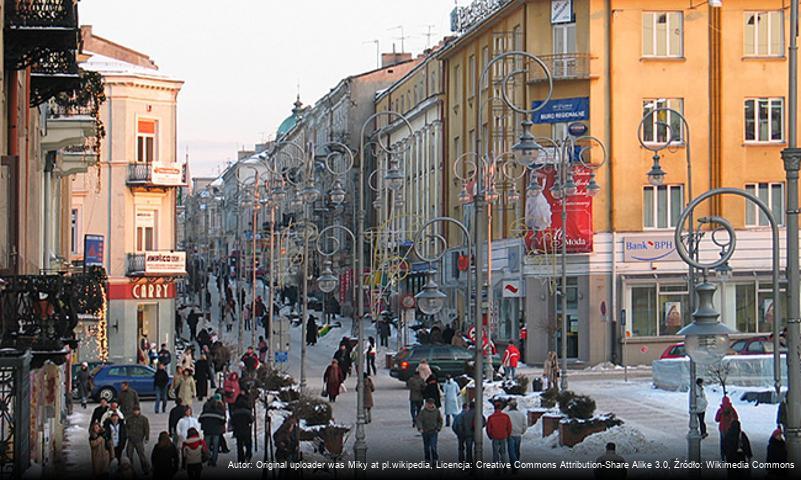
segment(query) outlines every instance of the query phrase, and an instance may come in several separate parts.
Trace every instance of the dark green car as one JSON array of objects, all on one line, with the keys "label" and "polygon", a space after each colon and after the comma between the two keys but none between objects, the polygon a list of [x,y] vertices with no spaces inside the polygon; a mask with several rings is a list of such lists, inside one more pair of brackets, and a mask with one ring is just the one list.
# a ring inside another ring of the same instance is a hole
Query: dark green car
[{"label": "dark green car", "polygon": [[[419,364],[423,359],[427,360],[433,373],[441,383],[445,380],[447,375],[454,377],[472,373],[474,362],[474,354],[473,350],[451,345],[435,344],[428,344],[422,345],[418,344],[404,348],[393,358],[390,376],[404,382],[414,375]],[[500,366],[500,357],[493,355],[493,366],[496,371]]]}]

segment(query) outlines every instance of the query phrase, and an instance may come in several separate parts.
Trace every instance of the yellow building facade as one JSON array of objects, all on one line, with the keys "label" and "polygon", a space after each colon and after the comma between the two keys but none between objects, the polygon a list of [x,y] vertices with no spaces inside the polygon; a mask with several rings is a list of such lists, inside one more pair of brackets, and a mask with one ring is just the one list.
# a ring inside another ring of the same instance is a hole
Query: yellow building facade
[{"label": "yellow building facade", "polygon": [[[482,151],[489,145],[491,156],[501,161],[520,135],[523,116],[498,101],[503,88],[521,109],[546,97],[548,84],[535,64],[510,59],[490,67],[487,82],[480,82],[481,70],[497,55],[519,49],[538,56],[554,76],[551,103],[542,112],[568,111],[567,122],[549,123],[559,116],[535,115],[534,136],[564,138],[571,119],[580,121],[606,146],[607,163],[596,172],[601,191],[591,202],[591,249],[568,255],[568,356],[579,362],[594,364],[605,360],[639,364],[657,358],[668,345],[682,340],[674,333],[690,320],[685,267],[669,244],[678,215],[691,198],[715,187],[737,187],[759,195],[784,224],[784,174],[779,152],[786,146],[787,47],[789,31],[789,7],[778,1],[727,1],[720,7],[671,0],[643,2],[632,0],[510,0],[484,16],[459,16],[461,36],[439,54],[445,75],[446,170],[470,180],[470,162],[479,131]],[[492,206],[494,335],[500,342],[519,339],[519,326],[527,326],[526,359],[540,362],[559,336],[559,259],[553,252],[526,254],[523,241],[526,206],[525,178],[516,179],[519,202],[508,201],[512,180],[498,182],[499,201]],[[696,216],[712,213],[729,219],[738,231],[738,250],[732,262],[732,278],[721,283],[716,299],[723,321],[746,336],[770,332],[772,298],[764,283],[769,282],[770,236],[766,219],[741,199],[728,197],[705,203],[696,210]],[[459,198],[472,195],[472,185],[450,177],[443,185],[444,211],[458,219],[469,217],[470,204],[463,205]],[[675,139],[661,154],[661,167],[668,173],[662,186],[651,186],[647,179],[654,148],[665,144],[672,131]],[[641,146],[637,131],[644,113],[663,107],[673,108],[686,118],[689,132],[675,114],[660,113],[643,122]],[[707,234],[701,244],[701,258],[716,259],[718,252]],[[508,282],[520,282],[522,297],[503,297]],[[687,184],[687,157],[692,159],[692,185]],[[475,108],[486,105],[478,123]],[[503,78],[522,67],[526,73]],[[579,221],[568,213],[568,240],[571,222]],[[592,154],[593,163],[602,157],[597,149]]]}]

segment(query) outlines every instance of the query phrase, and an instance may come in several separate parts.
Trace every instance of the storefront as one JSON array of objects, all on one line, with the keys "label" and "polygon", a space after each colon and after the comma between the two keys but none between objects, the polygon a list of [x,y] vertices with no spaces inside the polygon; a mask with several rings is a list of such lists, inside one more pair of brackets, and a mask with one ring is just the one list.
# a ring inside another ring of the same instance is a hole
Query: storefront
[{"label": "storefront", "polygon": [[139,343],[146,336],[151,343],[172,345],[174,338],[174,324],[176,288],[173,281],[161,278],[147,280],[143,278],[122,283],[110,283],[109,289],[108,329],[109,347],[109,362],[136,363]]}]

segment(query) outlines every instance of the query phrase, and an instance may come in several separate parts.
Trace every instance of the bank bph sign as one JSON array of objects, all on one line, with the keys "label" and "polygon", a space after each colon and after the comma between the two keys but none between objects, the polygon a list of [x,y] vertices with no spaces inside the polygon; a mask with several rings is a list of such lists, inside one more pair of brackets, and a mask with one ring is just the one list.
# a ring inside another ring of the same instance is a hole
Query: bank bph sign
[{"label": "bank bph sign", "polygon": [[679,261],[680,259],[675,247],[674,236],[669,235],[658,235],[634,237],[624,237],[623,241],[624,245],[624,262],[644,262],[667,261]]}]

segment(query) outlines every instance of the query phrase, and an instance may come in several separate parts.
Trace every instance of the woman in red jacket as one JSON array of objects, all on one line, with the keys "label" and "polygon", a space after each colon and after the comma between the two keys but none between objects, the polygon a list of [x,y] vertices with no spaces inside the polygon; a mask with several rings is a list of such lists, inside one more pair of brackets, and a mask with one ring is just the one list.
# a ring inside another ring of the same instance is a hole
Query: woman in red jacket
[{"label": "woman in red jacket", "polygon": [[724,439],[731,425],[735,420],[739,420],[738,415],[731,402],[728,396],[724,395],[720,406],[715,417],[715,421],[719,423],[720,447],[721,459],[725,462]]},{"label": "woman in red jacket", "polygon": [[228,407],[229,417],[232,412],[234,404],[239,396],[240,392],[239,375],[235,372],[231,372],[225,380],[223,386],[224,400]]}]

